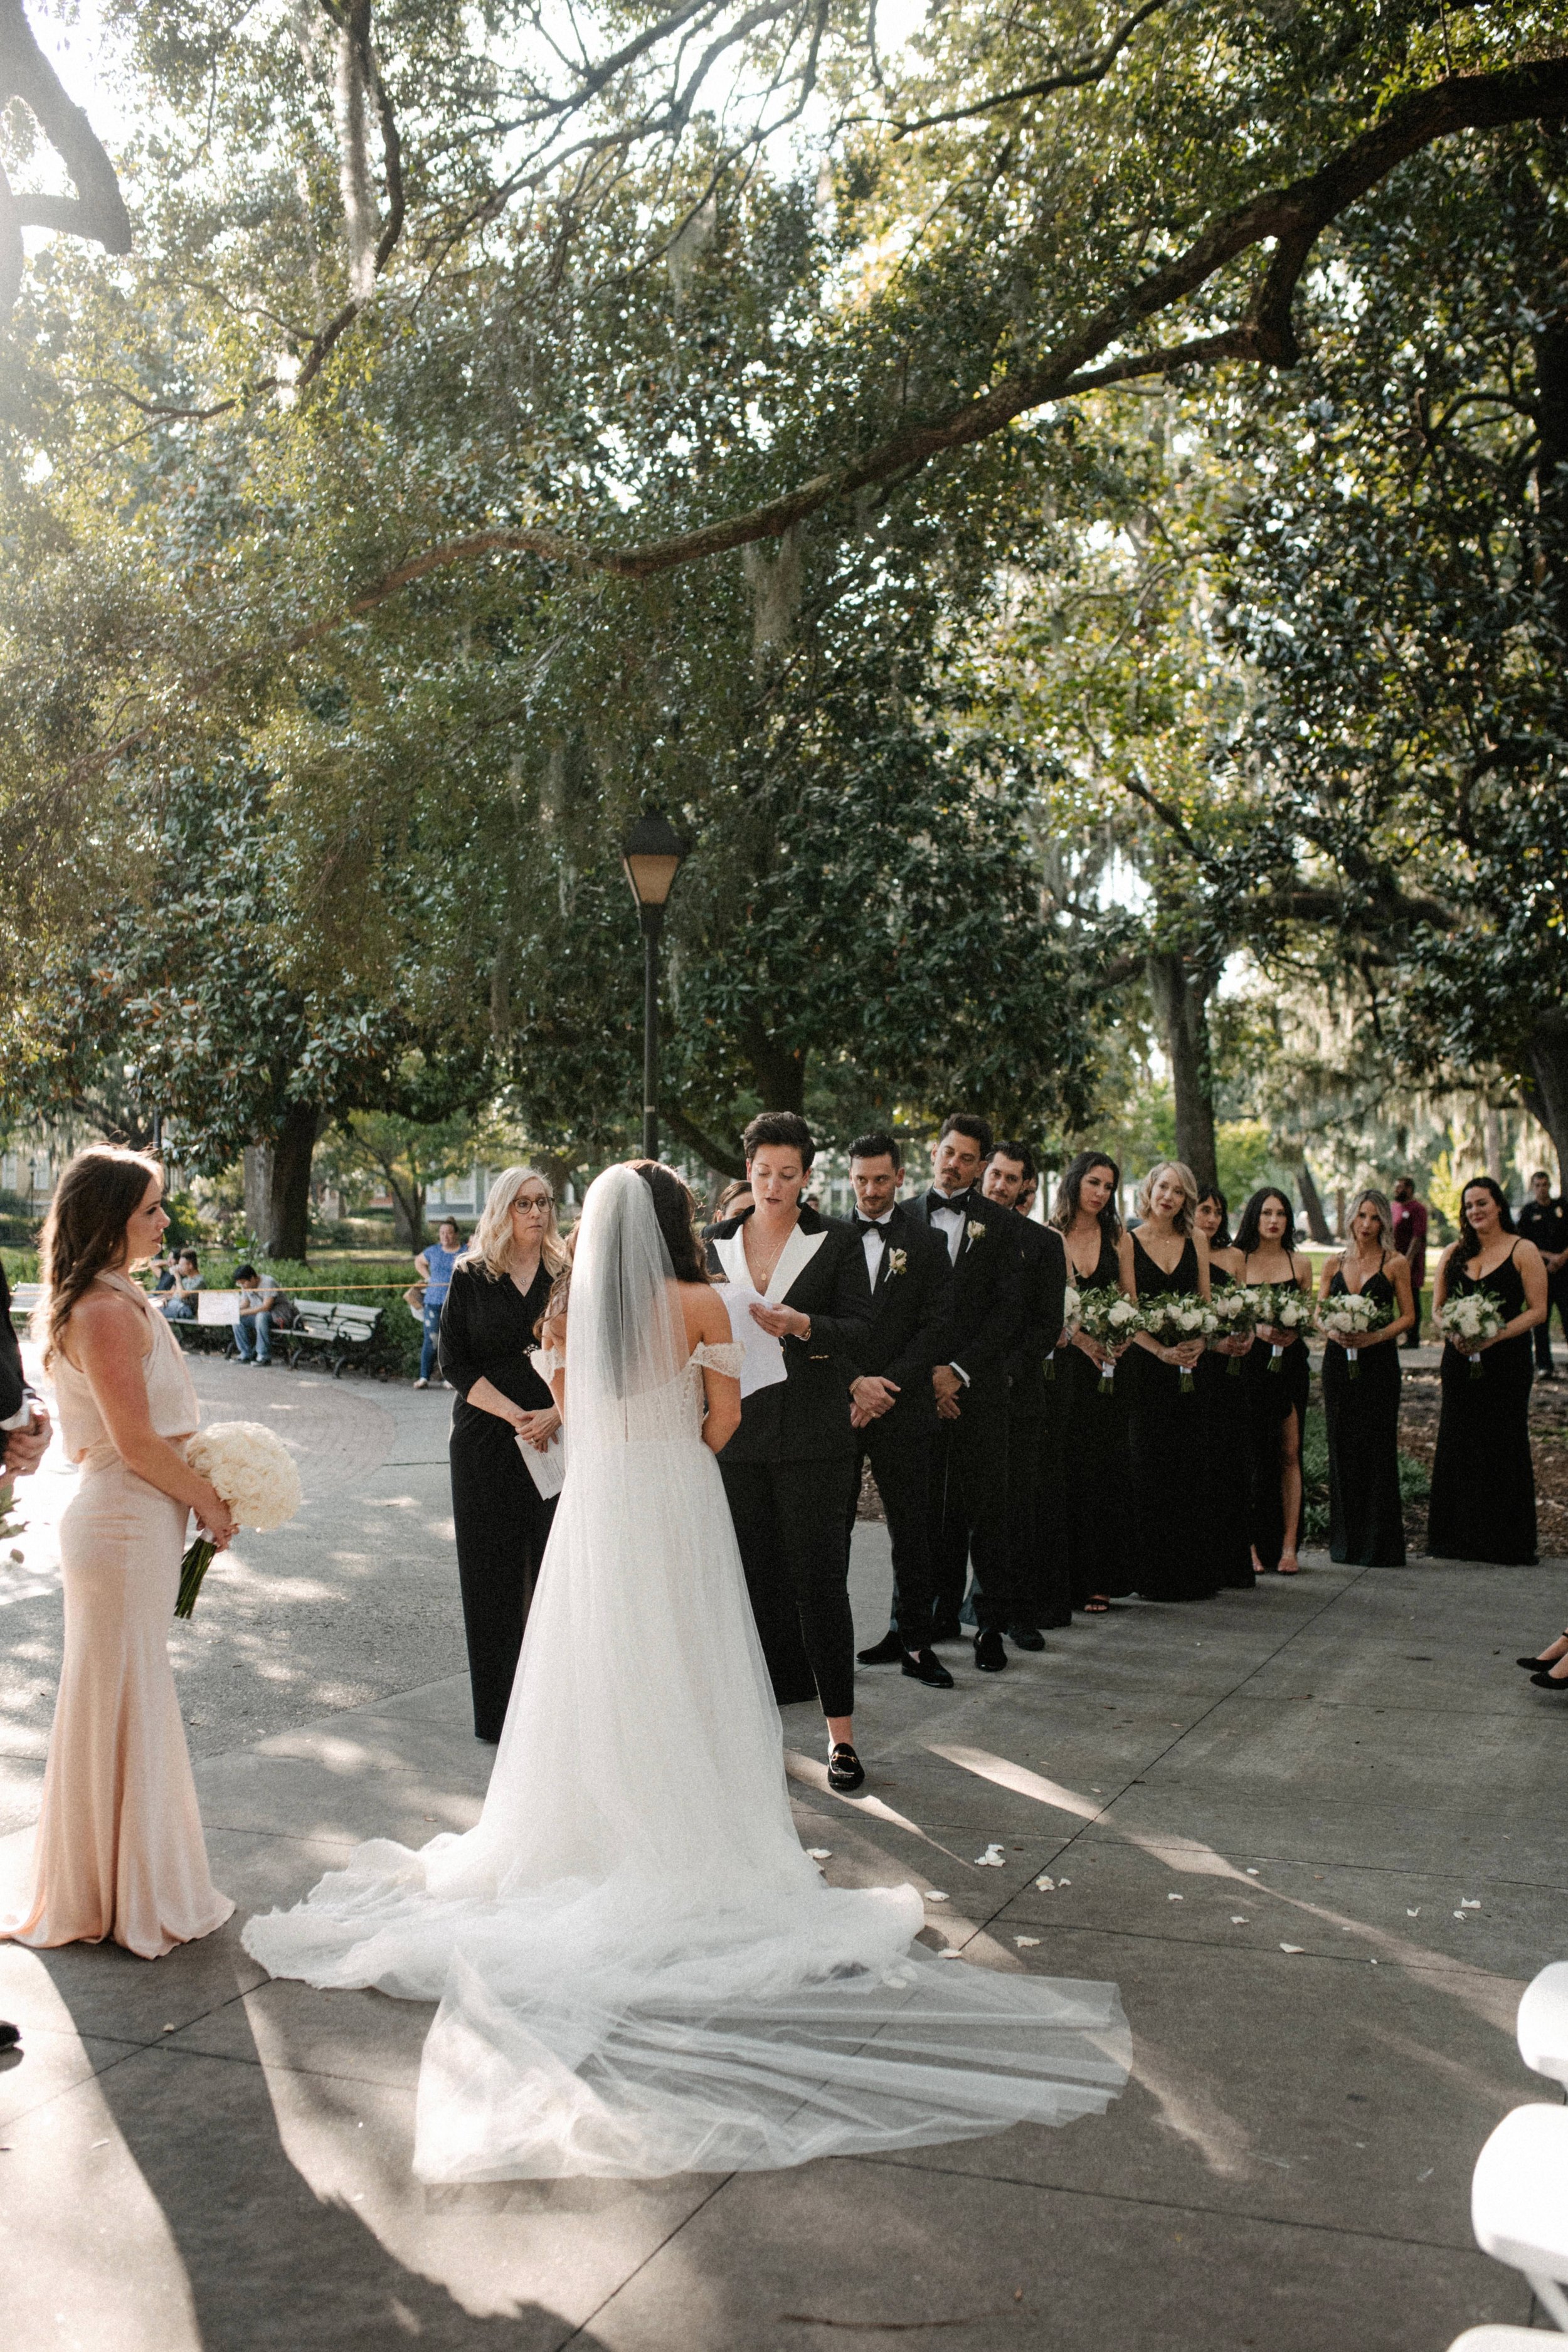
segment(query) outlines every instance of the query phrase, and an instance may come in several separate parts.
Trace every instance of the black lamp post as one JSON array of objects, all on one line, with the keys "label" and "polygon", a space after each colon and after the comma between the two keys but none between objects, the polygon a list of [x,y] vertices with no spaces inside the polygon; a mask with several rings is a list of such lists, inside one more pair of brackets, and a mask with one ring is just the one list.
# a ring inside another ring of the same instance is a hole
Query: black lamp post
[{"label": "black lamp post", "polygon": [[643,1107],[643,1157],[655,1160],[658,1157],[657,1095],[658,1028],[658,950],[665,906],[688,848],[661,814],[646,814],[631,828],[623,845],[622,862],[639,910],[645,957],[645,1025]]}]

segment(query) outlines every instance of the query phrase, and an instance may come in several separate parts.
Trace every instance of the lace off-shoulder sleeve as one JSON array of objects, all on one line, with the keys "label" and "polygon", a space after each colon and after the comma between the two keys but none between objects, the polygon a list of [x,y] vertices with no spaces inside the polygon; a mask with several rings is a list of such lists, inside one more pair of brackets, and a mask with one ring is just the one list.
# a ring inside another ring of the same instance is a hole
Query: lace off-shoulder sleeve
[{"label": "lace off-shoulder sleeve", "polygon": [[745,1350],[740,1343],[731,1341],[723,1343],[700,1343],[692,1352],[690,1361],[711,1369],[720,1374],[739,1380],[743,1367]]}]

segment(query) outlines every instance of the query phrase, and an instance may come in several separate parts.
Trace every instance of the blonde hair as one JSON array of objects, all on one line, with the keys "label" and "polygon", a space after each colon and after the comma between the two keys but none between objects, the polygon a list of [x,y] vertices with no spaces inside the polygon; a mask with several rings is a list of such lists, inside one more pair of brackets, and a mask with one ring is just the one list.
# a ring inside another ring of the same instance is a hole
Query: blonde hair
[{"label": "blonde hair", "polygon": [[128,1225],[152,1183],[164,1181],[161,1163],[149,1155],[108,1146],[89,1146],[78,1152],[62,1173],[45,1222],[40,1244],[41,1296],[31,1322],[32,1337],[42,1345],[46,1368],[52,1363],[70,1314],[100,1273],[115,1269],[125,1248]]},{"label": "blonde hair", "polygon": [[1347,1247],[1352,1237],[1355,1220],[1365,1204],[1371,1203],[1378,1213],[1380,1226],[1379,1245],[1384,1253],[1392,1253],[1394,1248],[1392,1212],[1388,1199],[1381,1191],[1374,1188],[1363,1188],[1356,1196],[1346,1221],[1345,1240]]},{"label": "blonde hair", "polygon": [[480,1269],[489,1280],[497,1280],[510,1274],[513,1246],[510,1213],[516,1196],[525,1182],[537,1181],[544,1187],[549,1206],[542,1244],[542,1264],[552,1278],[558,1278],[568,1267],[567,1255],[557,1226],[553,1193],[548,1179],[536,1168],[518,1163],[501,1171],[491,1182],[477,1226],[458,1262]]},{"label": "blonde hair", "polygon": [[1195,1178],[1187,1164],[1173,1160],[1164,1160],[1155,1164],[1142,1181],[1135,1199],[1140,1220],[1151,1217],[1153,1189],[1160,1179],[1168,1175],[1175,1179],[1184,1196],[1182,1210],[1173,1221],[1175,1231],[1187,1237],[1194,1230],[1194,1218],[1199,1197]]}]

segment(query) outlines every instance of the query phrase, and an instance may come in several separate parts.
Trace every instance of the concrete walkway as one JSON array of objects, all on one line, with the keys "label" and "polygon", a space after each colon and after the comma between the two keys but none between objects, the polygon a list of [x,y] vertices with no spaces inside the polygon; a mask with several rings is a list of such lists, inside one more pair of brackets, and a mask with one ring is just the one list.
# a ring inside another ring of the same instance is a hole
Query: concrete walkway
[{"label": "concrete walkway", "polygon": [[[1136,2079],[1104,2120],[784,2174],[422,2190],[408,2174],[424,2006],[267,1983],[230,1930],[152,1966],[110,1948],[0,1952],[0,2012],[26,2026],[25,2055],[0,2064],[0,2308],[13,2352],[324,2352],[390,2346],[621,2352],[866,2352],[909,2331],[981,2352],[1047,2343],[1057,2351],[1440,2352],[1465,2325],[1528,2316],[1528,2292],[1473,2248],[1468,2175],[1486,2132],[1513,2104],[1552,2095],[1519,2062],[1510,2026],[1522,1983],[1568,1939],[1561,1762],[1568,1705],[1532,1692],[1510,1661],[1565,1619],[1563,1570],[1347,1571],[1313,1562],[1300,1579],[1178,1610],[1128,1605],[983,1679],[954,1649],[955,1692],[929,1695],[887,1669],[863,1676],[858,1722],[873,1776],[863,1801],[827,1796],[810,1710],[784,1718],[802,1829],[839,1884],[910,1881],[932,1892],[928,1935],[993,1966],[1118,1980],[1136,2041]],[[196,1363],[210,1412],[270,1419],[298,1444],[310,1500],[299,1525],[221,1562],[176,1654],[216,1875],[246,1911],[298,1896],[361,1836],[418,1842],[476,1818],[490,1753],[471,1739],[444,1475],[445,1396]],[[52,1696],[59,1610],[46,1525],[0,1576],[0,1776],[14,1832],[0,1842],[0,1902],[21,1874]],[[886,1623],[885,1531],[857,1530],[855,1601],[865,1634]]]}]

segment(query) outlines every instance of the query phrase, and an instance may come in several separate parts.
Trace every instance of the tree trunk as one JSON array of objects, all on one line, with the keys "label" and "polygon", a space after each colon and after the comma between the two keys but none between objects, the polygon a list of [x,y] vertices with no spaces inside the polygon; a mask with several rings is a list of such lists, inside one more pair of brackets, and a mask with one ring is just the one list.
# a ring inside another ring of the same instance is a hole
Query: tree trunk
[{"label": "tree trunk", "polygon": [[748,1024],[741,1042],[754,1076],[764,1110],[789,1111],[803,1115],[806,1058],[805,1048],[792,1050],[781,1046],[755,1023]]},{"label": "tree trunk", "polygon": [[270,1232],[270,1212],[273,1153],[270,1144],[258,1143],[246,1147],[243,1155],[243,1211],[247,1234],[263,1249],[267,1248],[266,1235]]},{"label": "tree trunk", "polygon": [[348,257],[349,294],[354,302],[367,301],[374,288],[379,226],[372,194],[368,148],[368,114],[364,49],[368,42],[369,0],[352,0],[337,32],[334,79],[334,117],[339,150],[339,173]]},{"label": "tree trunk", "polygon": [[1175,1157],[1192,1170],[1201,1192],[1218,1183],[1213,1094],[1213,1079],[1206,1008],[1215,976],[1210,967],[1190,965],[1177,951],[1152,951],[1146,958],[1146,976],[1172,1069],[1175,1113]]},{"label": "tree trunk", "polygon": [[322,1123],[322,1114],[315,1104],[293,1103],[289,1106],[271,1147],[271,1164],[268,1207],[268,1229],[258,1236],[267,1254],[275,1258],[302,1261],[307,1257],[310,1174],[313,1151]]},{"label": "tree trunk", "polygon": [[1531,1108],[1550,1135],[1558,1160],[1558,1191],[1568,1182],[1568,1009],[1553,1008],[1538,1017],[1527,1043],[1533,1082],[1525,1091]]},{"label": "tree trunk", "polygon": [[386,1171],[393,1204],[393,1232],[395,1240],[401,1241],[412,1250],[423,1249],[426,1239],[426,1188],[412,1179],[402,1179]]},{"label": "tree trunk", "polygon": [[[1320,1195],[1304,1155],[1300,1160],[1300,1175],[1302,1203],[1307,1214],[1310,1236],[1314,1243],[1328,1244],[1331,1238]],[[1293,1245],[1295,1236],[1290,1236],[1287,1245]]]}]

